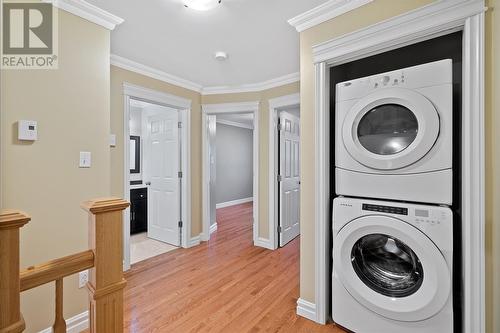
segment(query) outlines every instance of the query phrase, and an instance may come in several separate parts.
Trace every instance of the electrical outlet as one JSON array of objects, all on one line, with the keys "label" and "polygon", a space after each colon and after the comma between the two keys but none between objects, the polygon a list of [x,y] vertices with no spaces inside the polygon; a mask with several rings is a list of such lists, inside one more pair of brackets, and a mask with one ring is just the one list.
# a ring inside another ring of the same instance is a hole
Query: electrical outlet
[{"label": "electrical outlet", "polygon": [[86,270],[79,273],[79,288],[81,288],[85,287],[86,283],[88,282],[89,276],[89,272],[90,271]]}]

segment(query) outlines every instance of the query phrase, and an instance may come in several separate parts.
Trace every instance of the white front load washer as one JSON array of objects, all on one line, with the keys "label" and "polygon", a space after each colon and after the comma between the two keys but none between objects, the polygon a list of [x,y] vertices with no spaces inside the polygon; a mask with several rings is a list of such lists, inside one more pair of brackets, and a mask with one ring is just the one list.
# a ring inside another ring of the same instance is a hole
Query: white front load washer
[{"label": "white front load washer", "polygon": [[432,203],[452,205],[452,63],[451,59],[439,61],[336,84],[336,144],[335,153],[336,175],[336,192],[340,195]]},{"label": "white front load washer", "polygon": [[448,207],[408,204],[398,202],[378,201],[339,197],[333,200],[333,239],[332,318],[337,324],[357,333],[413,333],[430,332],[449,333],[453,332],[452,279],[453,235],[453,220],[451,211]]}]

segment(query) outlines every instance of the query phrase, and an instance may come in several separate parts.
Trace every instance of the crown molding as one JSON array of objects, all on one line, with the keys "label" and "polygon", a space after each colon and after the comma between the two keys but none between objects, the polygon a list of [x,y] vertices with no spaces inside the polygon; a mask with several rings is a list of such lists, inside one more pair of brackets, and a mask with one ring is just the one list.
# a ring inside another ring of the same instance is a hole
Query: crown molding
[{"label": "crown molding", "polygon": [[203,95],[225,94],[236,93],[259,92],[288,84],[300,81],[300,73],[298,72],[290,74],[280,77],[259,83],[247,84],[232,86],[222,86],[204,87],[200,84],[172,75],[165,72],[148,66],[111,53],[110,61],[111,65],[159,80],[164,82],[191,90],[202,94]]},{"label": "crown molding", "polygon": [[224,119],[216,119],[216,123],[217,123],[230,126],[242,128],[249,129],[253,130],[253,126],[248,124],[234,121],[232,121]]},{"label": "crown molding", "polygon": [[124,22],[124,19],[114,15],[100,8],[85,1],[81,0],[42,0],[45,2],[52,3],[52,5],[60,9],[61,9],[99,25],[109,30],[113,30],[116,26]]},{"label": "crown molding", "polygon": [[266,81],[258,83],[238,85],[234,86],[222,86],[204,87],[202,90],[202,95],[226,94],[235,93],[258,92],[300,81],[300,74],[301,73],[297,72],[273,79]]},{"label": "crown molding", "polygon": [[111,65],[147,76],[164,82],[191,90],[197,92],[201,92],[202,86],[194,82],[175,76],[154,68],[148,66],[114,54],[111,54],[110,61]]},{"label": "crown molding", "polygon": [[374,0],[331,0],[289,20],[288,23],[294,27],[299,32],[301,32],[329,20],[372,2]]},{"label": "crown molding", "polygon": [[[422,39],[428,39],[433,30],[436,34],[442,34],[443,31],[447,33],[461,28],[469,17],[482,13],[486,10],[483,0],[441,0],[413,10],[395,17],[389,20],[379,22],[360,30],[352,32],[313,46],[313,63],[320,63],[335,58],[338,64],[342,61],[342,55],[349,54],[352,60],[352,53],[362,50],[359,54],[365,56],[368,54],[366,50],[370,48],[376,53],[381,49],[389,48],[393,47],[392,42],[401,35],[413,33],[412,38],[408,38],[408,43],[414,43]],[[446,30],[442,22],[446,22]],[[400,28],[404,26],[404,32]],[[402,43],[401,46],[406,44]]]}]

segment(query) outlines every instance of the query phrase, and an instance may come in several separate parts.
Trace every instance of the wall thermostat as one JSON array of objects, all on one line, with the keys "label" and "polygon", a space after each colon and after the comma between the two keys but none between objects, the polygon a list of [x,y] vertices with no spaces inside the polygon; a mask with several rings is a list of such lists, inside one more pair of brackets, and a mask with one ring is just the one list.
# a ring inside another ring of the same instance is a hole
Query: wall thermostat
[{"label": "wall thermostat", "polygon": [[28,120],[19,120],[18,123],[18,140],[35,141],[37,140],[37,123],[36,121]]}]

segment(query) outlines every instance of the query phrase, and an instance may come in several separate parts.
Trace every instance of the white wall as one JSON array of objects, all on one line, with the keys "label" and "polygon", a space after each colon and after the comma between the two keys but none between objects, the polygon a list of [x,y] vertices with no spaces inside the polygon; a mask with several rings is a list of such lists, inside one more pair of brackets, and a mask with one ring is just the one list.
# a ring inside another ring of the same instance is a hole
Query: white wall
[{"label": "white wall", "polygon": [[217,123],[216,132],[216,202],[217,204],[240,199],[248,198],[253,196],[253,130]]}]

